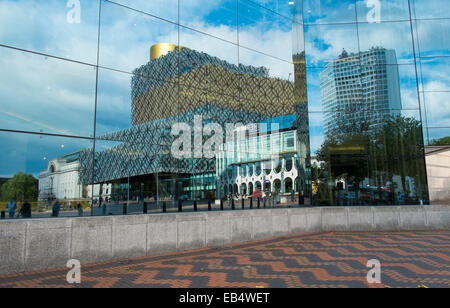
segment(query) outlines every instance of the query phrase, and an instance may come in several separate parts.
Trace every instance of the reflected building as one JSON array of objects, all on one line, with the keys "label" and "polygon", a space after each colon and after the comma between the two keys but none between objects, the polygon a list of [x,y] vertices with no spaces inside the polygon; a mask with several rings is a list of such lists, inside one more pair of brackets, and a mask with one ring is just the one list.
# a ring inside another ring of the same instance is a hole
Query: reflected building
[{"label": "reflected building", "polygon": [[[445,25],[450,19],[440,0],[386,1],[381,20],[375,23],[365,19],[373,9],[358,3],[355,10],[348,11],[348,6],[340,1],[213,1],[185,6],[179,1],[160,7],[137,2],[126,7],[110,0],[84,6],[85,17],[82,28],[68,22],[54,28],[54,22],[64,15],[65,5],[49,10],[43,0],[30,7],[25,3],[5,1],[5,11],[33,12],[34,21],[23,26],[18,18],[0,19],[1,29],[10,29],[0,35],[3,72],[1,98],[5,105],[1,113],[2,177],[12,177],[16,172],[32,173],[36,178],[41,170],[41,200],[53,196],[68,198],[80,196],[78,185],[100,185],[99,190],[125,199],[148,194],[192,199],[238,191],[251,191],[248,165],[258,161],[242,157],[225,163],[214,158],[174,158],[170,150],[177,137],[171,134],[174,123],[187,123],[195,140],[194,118],[201,116],[204,125],[216,123],[223,127],[228,123],[257,124],[275,122],[281,123],[279,130],[268,130],[269,138],[282,138],[293,133],[295,140],[294,167],[297,171],[299,193],[305,197],[304,204],[344,204],[335,201],[352,199],[359,204],[391,204],[428,202],[428,186],[424,155],[424,135],[428,143],[449,135],[448,112],[437,110],[448,98],[448,81],[444,75],[449,66],[449,40]],[[72,177],[72,157],[63,155],[83,148],[77,160],[78,175]],[[226,174],[230,168],[247,168],[245,177],[230,179]],[[57,178],[58,172],[67,173],[58,179],[70,193],[62,193],[50,179]],[[187,46],[161,43],[148,48],[164,37]],[[311,165],[310,142],[320,163]],[[77,48],[67,48],[68,38],[77,43]],[[202,140],[193,142],[194,147],[211,139],[204,135]],[[200,21],[188,27],[180,19]],[[35,33],[39,40],[27,41],[28,33]],[[231,61],[213,56],[226,52]],[[47,157],[56,158],[54,173]],[[318,191],[311,194],[312,178]],[[94,30],[101,26],[101,41]],[[70,147],[59,148],[58,143],[70,143]],[[281,165],[271,158],[272,169]],[[225,149],[235,155],[240,148]],[[343,178],[348,185],[336,185]],[[257,148],[264,157],[266,149]],[[207,53],[189,48],[195,46]],[[254,142],[249,134],[247,143]],[[339,52],[343,46],[349,52]],[[116,35],[119,28],[124,35]],[[288,166],[289,158],[282,165]]]},{"label": "reflected building", "polygon": [[298,155],[298,143],[297,132],[294,121],[292,127],[280,128],[276,125],[276,130],[271,126],[267,125],[267,129],[255,128],[256,124],[251,127],[242,127],[237,129],[245,132],[242,138],[225,144],[224,149],[217,156],[216,160],[217,170],[217,175],[220,179],[223,186],[224,194],[237,193],[241,195],[252,195],[256,190],[263,191],[269,191],[284,194],[290,194],[294,189],[297,193],[299,189]]},{"label": "reflected building", "polygon": [[349,130],[373,133],[379,129],[388,117],[400,115],[402,107],[400,91],[399,76],[395,51],[378,47],[358,54],[349,54],[344,50],[338,59],[330,62],[320,74],[321,100],[324,113],[324,131],[329,136],[342,134]]},{"label": "reflected building", "polygon": [[[291,126],[295,119],[297,101],[294,95],[295,84],[290,81],[270,77],[268,68],[232,64],[213,56],[187,48],[168,44],[159,44],[152,47],[150,62],[134,71],[131,86],[131,95],[132,123],[129,129],[97,137],[99,141],[111,144],[110,148],[93,154],[91,150],[85,150],[82,155],[81,164],[81,179],[83,183],[112,184],[113,194],[124,194],[124,187],[132,186],[132,196],[144,197],[150,195],[169,198],[198,199],[218,197],[226,191],[219,180],[216,165],[216,158],[188,158],[178,159],[172,156],[171,147],[177,137],[171,134],[172,126],[177,123],[193,124],[196,116],[201,116],[204,124],[217,123],[225,130],[227,124],[241,123],[245,125],[271,120],[282,123],[288,118]],[[210,138],[203,135],[203,142]]]},{"label": "reflected building", "polygon": [[324,122],[323,127],[326,137],[318,153],[324,163],[324,169],[315,171],[316,199],[318,203],[331,205],[374,204],[402,204],[407,200],[411,205],[428,201],[423,156],[423,144],[421,123],[413,118],[405,117],[402,113],[402,104],[400,90],[400,82],[396,54],[394,50],[377,47],[358,54],[349,54],[344,50],[337,60],[330,62],[320,74],[320,81]]},{"label": "reflected building", "polygon": [[[181,121],[192,119],[189,115],[194,110],[199,109],[218,108],[224,110],[229,110],[229,114],[217,114],[214,120],[218,123],[235,123],[240,122],[255,123],[267,118],[286,115],[295,113],[295,104],[293,95],[294,85],[291,81],[270,77],[268,68],[242,65],[235,65],[220,59],[198,51],[169,44],[162,44],[174,47],[164,48],[162,54],[153,51],[151,62],[135,70],[132,82],[132,110],[133,126],[161,119],[176,118]],[[239,110],[241,116],[232,113]],[[152,50],[159,45],[152,46]]]},{"label": "reflected building", "polygon": [[[99,196],[99,185],[92,186],[84,184],[80,182],[80,152],[74,152],[49,161],[47,169],[40,172],[38,180],[39,180],[39,190],[38,201],[49,201],[54,199],[70,201],[82,201],[91,200],[93,193]],[[105,185],[101,194],[104,196],[109,196],[111,191],[111,186]]]}]

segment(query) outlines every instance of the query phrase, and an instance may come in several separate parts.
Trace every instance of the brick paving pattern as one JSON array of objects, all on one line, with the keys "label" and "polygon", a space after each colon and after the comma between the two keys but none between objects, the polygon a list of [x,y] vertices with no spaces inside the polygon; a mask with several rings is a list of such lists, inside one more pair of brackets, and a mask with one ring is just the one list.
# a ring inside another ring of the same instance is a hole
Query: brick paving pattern
[{"label": "brick paving pattern", "polygon": [[[450,231],[435,231],[431,232],[336,232],[309,234],[285,237],[236,245],[155,256],[136,259],[82,266],[82,285],[69,285],[66,281],[67,269],[60,269],[14,275],[0,276],[0,288],[21,287],[58,288],[64,287],[105,288],[151,287],[188,288],[219,287],[260,288],[339,287],[416,287],[420,286],[435,287],[450,287]],[[382,266],[382,284],[371,285],[367,283],[366,276],[369,270],[366,266],[369,259],[378,259]]]}]

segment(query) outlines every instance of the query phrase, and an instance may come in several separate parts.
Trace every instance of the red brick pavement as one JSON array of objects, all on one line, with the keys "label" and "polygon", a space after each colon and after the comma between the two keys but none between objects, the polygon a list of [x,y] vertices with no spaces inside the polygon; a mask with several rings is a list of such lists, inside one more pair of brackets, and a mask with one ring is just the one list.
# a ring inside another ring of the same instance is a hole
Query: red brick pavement
[{"label": "red brick pavement", "polygon": [[[373,232],[353,233],[343,232],[311,234],[286,237],[216,248],[206,249],[90,265],[82,266],[82,283],[78,285],[71,285],[66,282],[67,269],[60,269],[14,275],[0,276],[0,288],[21,287],[58,288],[63,287],[110,288],[133,287],[159,287],[182,288],[219,287],[258,288],[281,287],[295,288],[302,287],[415,287],[422,285],[429,287],[450,287],[450,231],[435,231],[431,232]],[[382,284],[368,284],[366,280],[368,270],[366,266],[369,259],[379,259],[382,267]]]}]

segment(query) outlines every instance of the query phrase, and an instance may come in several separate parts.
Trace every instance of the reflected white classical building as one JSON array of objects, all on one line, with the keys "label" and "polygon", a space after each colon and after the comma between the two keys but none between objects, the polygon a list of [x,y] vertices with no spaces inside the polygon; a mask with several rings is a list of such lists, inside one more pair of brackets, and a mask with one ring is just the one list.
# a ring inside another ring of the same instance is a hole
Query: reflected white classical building
[{"label": "reflected white classical building", "polygon": [[[290,129],[276,132],[254,135],[247,133],[241,138],[237,138],[231,143],[227,143],[224,147],[225,150],[220,152],[216,158],[217,173],[216,174],[221,189],[220,194],[223,195],[239,193],[241,195],[251,195],[256,189],[273,191],[289,194],[294,188],[297,192],[298,182],[298,170],[295,163],[297,159],[297,130],[290,127]],[[252,131],[247,126],[243,130]]]},{"label": "reflected white classical building", "polygon": [[[94,194],[94,198],[99,195],[100,191],[100,185],[95,185],[92,191],[92,185],[83,185],[79,180],[80,163],[79,158],[79,152],[75,152],[49,161],[47,169],[40,172],[39,177],[39,201],[45,201],[53,199],[72,201],[91,200]],[[108,196],[111,191],[111,185],[104,185],[101,187],[104,196]]]}]

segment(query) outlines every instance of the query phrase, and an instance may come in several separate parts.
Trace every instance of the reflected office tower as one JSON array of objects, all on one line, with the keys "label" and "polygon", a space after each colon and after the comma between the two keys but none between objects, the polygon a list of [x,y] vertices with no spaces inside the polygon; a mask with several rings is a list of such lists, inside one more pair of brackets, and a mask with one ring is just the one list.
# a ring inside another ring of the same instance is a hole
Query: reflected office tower
[{"label": "reflected office tower", "polygon": [[357,54],[349,54],[344,50],[337,60],[332,61],[320,75],[322,106],[324,113],[324,128],[327,136],[347,133],[356,131],[371,134],[378,130],[389,116],[399,115],[402,107],[400,92],[398,67],[395,50],[388,50],[377,46],[368,51]]}]

